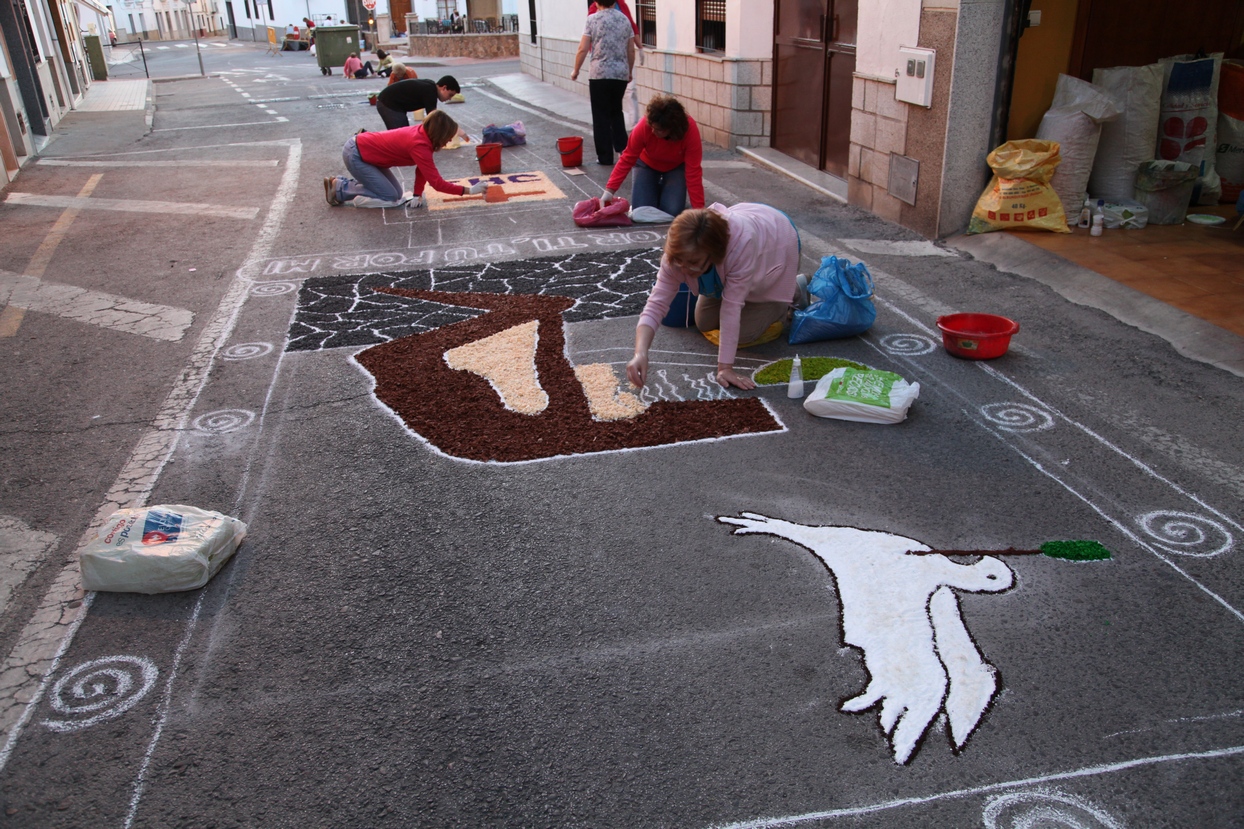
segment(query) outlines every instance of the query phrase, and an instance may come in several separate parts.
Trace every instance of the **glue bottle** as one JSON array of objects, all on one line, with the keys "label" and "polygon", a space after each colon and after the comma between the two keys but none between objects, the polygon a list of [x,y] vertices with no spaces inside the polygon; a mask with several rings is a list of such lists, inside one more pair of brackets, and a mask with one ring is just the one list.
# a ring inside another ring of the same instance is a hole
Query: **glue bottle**
[{"label": "glue bottle", "polygon": [[1090,228],[1092,216],[1092,203],[1090,199],[1086,198],[1079,216],[1078,225],[1079,228],[1087,229]]},{"label": "glue bottle", "polygon": [[800,358],[797,354],[792,363],[791,373],[788,385],[788,398],[802,398],[804,395],[804,386],[802,377],[801,364]]}]

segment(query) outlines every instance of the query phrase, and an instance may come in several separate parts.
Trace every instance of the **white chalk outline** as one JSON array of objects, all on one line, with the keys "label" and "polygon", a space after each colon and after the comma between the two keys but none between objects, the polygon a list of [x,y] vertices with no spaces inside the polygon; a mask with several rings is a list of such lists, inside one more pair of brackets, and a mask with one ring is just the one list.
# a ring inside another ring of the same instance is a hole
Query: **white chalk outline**
[{"label": "white chalk outline", "polygon": [[[148,658],[123,655],[97,658],[80,664],[63,675],[54,685],[49,700],[52,709],[61,714],[71,715],[98,712],[83,720],[62,720],[44,719],[41,724],[53,731],[64,733],[83,729],[120,716],[142,700],[156,682],[159,672],[155,664]],[[76,686],[86,680],[79,678],[81,674],[86,674],[88,678],[101,673],[111,676],[117,682],[114,696],[74,708],[62,703],[62,694],[66,684],[77,679]],[[112,667],[117,662],[137,667],[142,676],[141,687],[135,688],[133,680],[129,673]]]},{"label": "white chalk outline", "polygon": [[770,818],[763,818],[727,824],[714,824],[711,829],[765,829],[772,827],[792,826],[813,821],[872,814],[892,809],[972,796],[1053,782],[1101,775],[1169,762],[1229,757],[1244,754],[1244,745],[1206,751],[1145,757],[1026,778],[931,794],[926,796],[901,798],[858,806]]}]

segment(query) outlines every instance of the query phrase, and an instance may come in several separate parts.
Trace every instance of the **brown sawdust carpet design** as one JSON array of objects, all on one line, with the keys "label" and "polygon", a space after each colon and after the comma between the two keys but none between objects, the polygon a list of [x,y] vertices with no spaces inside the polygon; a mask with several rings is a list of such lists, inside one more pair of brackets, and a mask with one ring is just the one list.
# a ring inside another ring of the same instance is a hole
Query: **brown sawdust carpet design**
[{"label": "brown sawdust carpet design", "polygon": [[[782,427],[758,398],[654,403],[633,420],[595,421],[582,388],[566,356],[561,313],[574,304],[570,298],[551,296],[516,296],[381,289],[386,293],[489,310],[486,314],[422,334],[413,335],[364,350],[355,358],[376,380],[375,395],[418,434],[449,456],[481,461],[518,462],[561,456],[654,446],[746,434],[781,431]],[[505,408],[492,386],[478,375],[449,368],[442,355],[449,350],[535,319],[540,324],[536,363],[540,384],[549,396],[549,406],[537,415],[522,414]]]}]

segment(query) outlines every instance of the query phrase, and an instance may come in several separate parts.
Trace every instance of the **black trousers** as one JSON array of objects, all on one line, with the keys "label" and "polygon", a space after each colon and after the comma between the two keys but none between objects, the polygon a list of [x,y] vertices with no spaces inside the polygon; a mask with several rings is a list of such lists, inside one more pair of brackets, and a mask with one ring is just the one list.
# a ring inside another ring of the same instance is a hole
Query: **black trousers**
[{"label": "black trousers", "polygon": [[628,81],[612,79],[589,80],[589,95],[592,113],[595,150],[600,163],[610,165],[614,164],[614,151],[620,153],[625,150],[628,140],[622,105]]},{"label": "black trousers", "polygon": [[403,111],[394,110],[377,101],[376,108],[378,113],[384,122],[387,130],[411,126],[408,113]]}]

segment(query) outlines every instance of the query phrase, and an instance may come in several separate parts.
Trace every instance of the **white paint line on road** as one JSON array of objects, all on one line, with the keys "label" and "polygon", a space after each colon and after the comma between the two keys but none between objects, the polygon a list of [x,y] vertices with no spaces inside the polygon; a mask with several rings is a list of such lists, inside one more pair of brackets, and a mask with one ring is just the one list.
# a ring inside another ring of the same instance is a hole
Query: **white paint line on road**
[{"label": "white paint line on road", "polygon": [[43,195],[20,192],[9,192],[5,203],[35,206],[132,212],[208,216],[243,219],[253,219],[258,215],[259,207],[231,207],[207,204],[186,203],[140,200],[127,200]]},{"label": "white paint line on road", "polygon": [[[295,139],[254,143],[262,145],[277,144],[287,147],[286,165],[278,190],[250,253],[237,273],[192,352],[188,362],[144,436],[140,440],[79,543],[80,550],[118,508],[143,506],[171,455],[208,378],[216,356],[229,337],[263,260],[268,257],[296,191],[301,159],[301,141]],[[71,608],[82,592],[78,559],[76,554],[59,574],[30,622],[25,626],[0,669],[0,726],[8,733],[0,753],[0,773],[6,766],[17,740],[46,692],[96,593],[87,593],[79,608]]]},{"label": "white paint line on road", "polygon": [[940,247],[928,240],[918,240],[910,241],[888,240],[839,239],[840,244],[864,254],[921,257],[931,256],[936,257],[957,257],[956,253]]},{"label": "white paint line on road", "polygon": [[179,341],[193,320],[194,314],[188,310],[150,303],[78,287],[47,282],[34,277],[0,272],[0,298],[5,298],[8,304],[30,311],[50,314],[108,329],[169,341]]},{"label": "white paint line on road", "polygon": [[273,159],[242,159],[226,160],[192,159],[177,161],[155,161],[121,160],[116,161],[90,160],[49,159],[39,159],[39,165],[75,167],[219,167],[235,168],[274,167],[280,162]]},{"label": "white paint line on road", "polygon": [[288,122],[288,118],[282,116],[270,121],[237,123],[227,124],[217,124],[197,126],[155,129],[151,132],[183,131],[188,130],[213,129],[217,129],[238,127],[271,125],[277,123]]},{"label": "white paint line on road", "polygon": [[32,529],[19,519],[7,516],[0,516],[0,615],[4,614],[13,596],[33,570],[41,564],[59,539],[53,534]]},{"label": "white paint line on road", "polygon": [[937,793],[920,797],[899,798],[878,803],[780,817],[762,818],[720,826],[716,829],[765,829],[772,827],[789,826],[835,818],[867,815],[897,808],[920,805],[944,800],[978,796],[984,794],[1018,788],[1026,788],[1061,781],[1092,777],[1160,764],[1231,757],[1244,754],[1244,745],[1194,752],[1146,757],[1038,776]]}]

